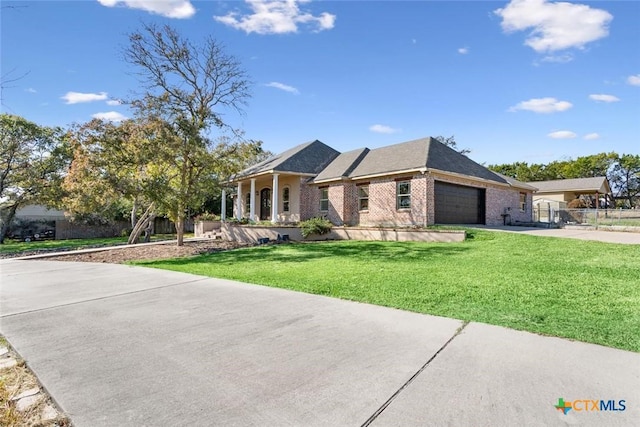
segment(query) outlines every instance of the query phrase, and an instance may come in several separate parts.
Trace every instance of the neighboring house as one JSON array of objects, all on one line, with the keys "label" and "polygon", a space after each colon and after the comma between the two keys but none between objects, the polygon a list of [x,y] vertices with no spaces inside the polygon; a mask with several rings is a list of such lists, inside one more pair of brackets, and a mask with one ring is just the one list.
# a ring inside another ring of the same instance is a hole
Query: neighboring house
[{"label": "neighboring house", "polygon": [[26,205],[16,211],[14,218],[22,220],[41,221],[53,221],[62,219],[66,219],[65,218],[64,212],[59,210],[54,209],[50,209],[43,205]]},{"label": "neighboring house", "polygon": [[230,181],[238,186],[233,213],[237,219],[269,220],[275,223],[295,222],[319,216],[325,217],[337,225],[388,226],[421,226],[435,224],[478,224],[499,225],[506,221],[531,222],[532,194],[536,188],[493,172],[432,138],[426,138],[370,150],[366,148],[340,153],[318,140],[297,146],[243,171]]},{"label": "neighboring house", "polygon": [[537,188],[534,196],[534,204],[557,202],[557,206],[553,203],[555,209],[561,209],[566,208],[566,204],[573,200],[580,198],[584,200],[592,207],[596,207],[596,201],[600,201],[598,207],[610,207],[614,206],[614,202],[610,186],[606,177],[592,177],[588,178],[567,179],[533,182],[526,183]]}]

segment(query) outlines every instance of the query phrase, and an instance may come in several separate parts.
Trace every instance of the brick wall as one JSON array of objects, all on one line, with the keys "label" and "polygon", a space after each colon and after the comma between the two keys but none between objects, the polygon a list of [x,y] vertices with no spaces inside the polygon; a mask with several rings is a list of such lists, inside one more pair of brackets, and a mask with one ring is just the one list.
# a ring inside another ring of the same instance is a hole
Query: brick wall
[{"label": "brick wall", "polygon": [[434,180],[469,186],[473,187],[486,189],[485,200],[486,205],[485,214],[485,221],[486,225],[502,225],[504,221],[502,215],[508,207],[510,209],[511,221],[530,222],[532,219],[532,192],[526,192],[526,201],[527,206],[525,211],[520,211],[520,192],[525,192],[524,190],[495,186],[486,183],[445,175],[433,174],[429,190],[429,223],[433,225],[435,218],[435,212],[433,208],[435,202],[434,197]]},{"label": "brick wall", "polygon": [[[527,192],[527,204],[525,212],[520,210],[520,190],[507,188],[456,177],[427,173],[398,178],[389,177],[373,179],[369,182],[369,209],[365,211],[358,211],[358,185],[352,182],[343,182],[329,185],[329,211],[320,213],[320,188],[304,184],[301,190],[301,212],[302,220],[317,216],[325,216],[336,225],[391,226],[422,226],[435,224],[435,199],[434,194],[435,180],[486,189],[486,225],[503,225],[503,214],[510,207],[511,221],[531,222],[532,202],[532,193]],[[396,181],[405,179],[411,181],[411,209],[396,209]]]},{"label": "brick wall", "polygon": [[411,184],[411,209],[396,209],[397,199],[396,190],[397,180],[405,178],[381,178],[371,180],[369,184],[369,210],[359,212],[359,224],[367,226],[406,226],[415,225],[422,226],[427,225],[427,194],[428,180],[427,176],[421,174],[417,174],[406,178]]},{"label": "brick wall", "polygon": [[318,188],[307,184],[307,178],[300,178],[300,220],[303,221],[319,215],[319,197],[320,193]]}]

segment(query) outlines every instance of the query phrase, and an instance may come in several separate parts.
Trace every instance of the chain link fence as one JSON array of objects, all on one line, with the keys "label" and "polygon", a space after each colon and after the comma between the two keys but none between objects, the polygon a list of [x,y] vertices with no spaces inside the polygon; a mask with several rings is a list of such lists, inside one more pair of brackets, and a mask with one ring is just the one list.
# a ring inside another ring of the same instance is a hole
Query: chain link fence
[{"label": "chain link fence", "polygon": [[575,209],[555,208],[551,203],[541,203],[533,206],[533,219],[537,222],[557,224],[558,226],[569,225],[604,226],[640,227],[640,209]]}]

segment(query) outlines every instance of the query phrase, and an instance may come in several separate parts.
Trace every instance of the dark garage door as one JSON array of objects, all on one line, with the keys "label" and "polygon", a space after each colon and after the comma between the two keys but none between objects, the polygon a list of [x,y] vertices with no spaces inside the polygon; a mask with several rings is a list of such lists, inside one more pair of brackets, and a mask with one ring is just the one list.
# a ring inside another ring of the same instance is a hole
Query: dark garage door
[{"label": "dark garage door", "polygon": [[485,190],[477,188],[458,185],[435,181],[435,222],[439,224],[485,224]]}]

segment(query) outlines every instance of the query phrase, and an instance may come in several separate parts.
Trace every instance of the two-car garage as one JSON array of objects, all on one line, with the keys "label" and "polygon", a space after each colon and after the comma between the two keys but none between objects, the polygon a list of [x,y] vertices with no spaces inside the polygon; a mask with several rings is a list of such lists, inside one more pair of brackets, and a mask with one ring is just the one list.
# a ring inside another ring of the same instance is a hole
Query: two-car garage
[{"label": "two-car garage", "polygon": [[485,224],[485,189],[460,185],[439,181],[435,181],[435,199],[434,203],[435,211],[435,224]]}]

